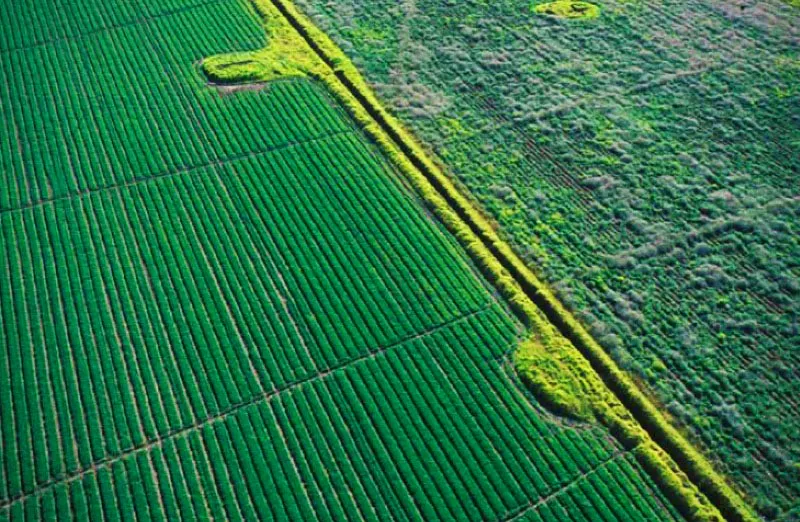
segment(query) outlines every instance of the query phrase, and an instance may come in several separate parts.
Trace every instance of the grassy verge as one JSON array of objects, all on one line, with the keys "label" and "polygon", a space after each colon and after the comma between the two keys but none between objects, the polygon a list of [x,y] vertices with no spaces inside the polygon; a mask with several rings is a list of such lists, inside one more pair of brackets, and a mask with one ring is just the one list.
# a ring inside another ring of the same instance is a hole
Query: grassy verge
[{"label": "grassy verge", "polygon": [[204,61],[203,68],[212,80],[224,83],[266,81],[276,78],[283,72],[292,76],[311,76],[324,82],[396,166],[413,184],[422,198],[465,247],[487,277],[501,292],[530,329],[530,338],[520,346],[515,355],[515,363],[520,374],[545,404],[565,414],[604,423],[626,448],[633,450],[640,463],[687,518],[699,521],[723,520],[742,521],[758,520],[752,510],[712,467],[704,457],[681,435],[540,280],[498,235],[492,225],[442,171],[409,133],[383,107],[355,67],[338,47],[287,0],[252,0],[270,33],[270,46],[262,50],[215,56]]}]

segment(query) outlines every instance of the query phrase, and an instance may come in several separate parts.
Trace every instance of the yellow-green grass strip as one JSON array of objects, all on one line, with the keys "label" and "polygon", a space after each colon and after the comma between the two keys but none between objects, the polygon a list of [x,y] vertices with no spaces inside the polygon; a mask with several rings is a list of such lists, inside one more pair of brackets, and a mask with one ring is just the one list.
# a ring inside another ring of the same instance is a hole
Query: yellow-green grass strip
[{"label": "yellow-green grass strip", "polygon": [[315,26],[287,0],[252,0],[254,7],[263,20],[270,36],[268,48],[254,51],[220,55],[204,60],[203,69],[212,80],[220,83],[269,81],[283,75],[312,77],[324,82],[367,133],[383,150],[396,167],[409,179],[421,197],[466,249],[486,276],[506,298],[515,312],[530,328],[530,338],[519,345],[514,357],[517,370],[545,405],[580,419],[601,421],[629,449],[633,451],[641,465],[688,519],[700,521],[756,521],[757,517],[752,510],[697,449],[686,440],[637,386],[616,364],[538,277],[527,267],[495,230],[494,226],[462,192],[404,127],[386,111],[357,69],[333,41]]}]

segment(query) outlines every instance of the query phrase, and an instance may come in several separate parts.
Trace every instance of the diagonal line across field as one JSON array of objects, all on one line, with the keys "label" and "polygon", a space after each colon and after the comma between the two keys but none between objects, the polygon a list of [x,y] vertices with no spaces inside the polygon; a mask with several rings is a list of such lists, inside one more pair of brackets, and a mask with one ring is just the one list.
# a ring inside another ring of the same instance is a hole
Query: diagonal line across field
[{"label": "diagonal line across field", "polygon": [[535,501],[530,502],[528,505],[523,505],[509,513],[499,519],[499,522],[512,522],[520,519],[526,514],[533,510],[537,509],[570,490],[575,487],[582,481],[589,479],[592,475],[628,454],[632,450],[625,450],[613,453],[606,459],[602,461],[590,469],[582,473],[574,479]]},{"label": "diagonal line across field", "polygon": [[210,424],[216,423],[245,408],[275,399],[285,393],[311,383],[326,379],[332,375],[366,361],[374,359],[411,342],[428,337],[438,332],[469,320],[486,312],[496,304],[494,300],[489,300],[480,307],[476,309],[433,326],[423,331],[409,335],[392,343],[373,349],[361,355],[303,378],[287,383],[251,397],[244,401],[232,405],[182,428],[170,431],[145,443],[115,455],[99,460],[88,466],[60,478],[42,483],[30,492],[0,501],[0,510],[4,510],[29,498],[43,493],[57,486],[71,483],[82,478],[87,474],[109,467],[115,463],[132,455],[140,453],[162,445],[168,440],[184,437]]},{"label": "diagonal line across field", "polygon": [[0,209],[0,216],[11,213],[21,211],[64,200],[71,200],[96,193],[100,193],[128,187],[158,179],[192,173],[202,169],[217,166],[221,166],[244,159],[260,157],[299,146],[317,143],[323,143],[334,138],[345,135],[354,135],[353,128],[328,133],[303,140],[285,143],[267,149],[231,155],[218,159],[189,167],[137,177],[127,181],[79,191],[49,198],[41,199],[11,208]]}]

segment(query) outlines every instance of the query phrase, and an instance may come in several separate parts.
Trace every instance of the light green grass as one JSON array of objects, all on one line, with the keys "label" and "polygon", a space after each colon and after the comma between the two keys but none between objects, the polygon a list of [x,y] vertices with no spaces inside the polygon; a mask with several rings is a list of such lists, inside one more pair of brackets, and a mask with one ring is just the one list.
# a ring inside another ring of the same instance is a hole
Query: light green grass
[{"label": "light green grass", "polygon": [[269,41],[266,47],[253,51],[226,53],[212,56],[203,60],[202,69],[212,81],[220,83],[240,83],[265,82],[280,78],[315,76],[319,77],[327,72],[324,64],[302,39],[298,33],[287,24],[281,22],[281,18],[264,6],[259,8],[266,14],[264,18],[265,27],[269,35]]},{"label": "light green grass", "polygon": [[596,18],[600,12],[600,8],[596,5],[588,2],[567,0],[558,0],[558,1],[535,5],[534,10],[538,14],[551,16],[559,18],[576,19],[589,19]]}]

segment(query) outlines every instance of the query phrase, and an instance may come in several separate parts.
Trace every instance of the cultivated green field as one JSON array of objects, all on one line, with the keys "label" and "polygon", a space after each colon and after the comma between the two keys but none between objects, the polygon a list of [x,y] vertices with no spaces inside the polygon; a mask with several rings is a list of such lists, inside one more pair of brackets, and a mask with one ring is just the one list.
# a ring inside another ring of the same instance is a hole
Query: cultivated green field
[{"label": "cultivated green field", "polygon": [[800,233],[800,183],[800,11],[779,0],[756,2],[722,0],[596,1],[596,18],[565,20],[546,15],[545,1],[434,1],[298,0],[297,4],[345,50],[387,104],[424,141],[497,222],[517,251],[546,279],[620,365],[637,375],[728,475],[745,490],[765,518],[798,516],[800,493],[800,351]]},{"label": "cultivated green field", "polygon": [[449,234],[427,214],[407,186],[322,86],[307,80],[278,81],[257,89],[220,89],[207,85],[198,65],[201,58],[224,52],[263,47],[265,35],[258,19],[245,0],[95,2],[15,2],[2,6],[0,23],[15,30],[0,33],[0,520],[166,520],[187,519],[252,520],[432,520],[665,521],[682,519],[642,470],[632,450],[625,450],[601,426],[570,423],[546,413],[519,385],[507,358],[524,331]]}]

